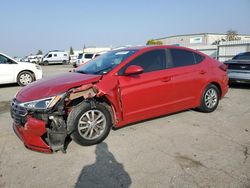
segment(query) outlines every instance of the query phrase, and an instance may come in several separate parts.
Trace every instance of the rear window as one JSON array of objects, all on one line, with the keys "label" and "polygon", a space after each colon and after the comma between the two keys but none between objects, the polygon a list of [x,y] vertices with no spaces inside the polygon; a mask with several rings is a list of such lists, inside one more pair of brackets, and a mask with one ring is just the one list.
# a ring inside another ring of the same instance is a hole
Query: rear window
[{"label": "rear window", "polygon": [[250,60],[250,52],[245,52],[247,53],[242,53],[237,55],[232,58],[234,60]]},{"label": "rear window", "polygon": [[194,56],[197,64],[201,62],[205,59],[205,57],[196,53],[194,53]]}]

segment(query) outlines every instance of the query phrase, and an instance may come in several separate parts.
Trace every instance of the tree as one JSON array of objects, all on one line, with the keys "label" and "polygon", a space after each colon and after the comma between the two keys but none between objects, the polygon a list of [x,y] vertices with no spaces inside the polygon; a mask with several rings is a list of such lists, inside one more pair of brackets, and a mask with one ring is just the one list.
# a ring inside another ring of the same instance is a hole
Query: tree
[{"label": "tree", "polygon": [[152,40],[148,40],[146,44],[147,45],[163,45],[163,42],[158,40],[150,39]]},{"label": "tree", "polygon": [[229,41],[240,40],[240,36],[239,38],[238,35],[237,31],[231,29],[227,31],[227,33],[226,40]]},{"label": "tree", "polygon": [[74,51],[71,45],[70,50],[69,54],[71,55],[74,55]]},{"label": "tree", "polygon": [[44,53],[40,50],[37,50],[39,51],[35,54],[38,55],[42,55]]},{"label": "tree", "polygon": [[219,39],[213,42],[212,45],[219,45],[221,41],[222,42],[227,41],[223,38],[221,39]]}]

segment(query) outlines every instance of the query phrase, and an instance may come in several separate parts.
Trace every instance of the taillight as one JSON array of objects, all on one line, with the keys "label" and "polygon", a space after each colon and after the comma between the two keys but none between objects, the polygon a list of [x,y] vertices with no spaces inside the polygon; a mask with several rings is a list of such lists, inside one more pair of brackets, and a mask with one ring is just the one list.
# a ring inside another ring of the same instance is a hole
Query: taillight
[{"label": "taillight", "polygon": [[227,71],[228,65],[224,64],[222,64],[218,67],[222,70],[225,71]]}]

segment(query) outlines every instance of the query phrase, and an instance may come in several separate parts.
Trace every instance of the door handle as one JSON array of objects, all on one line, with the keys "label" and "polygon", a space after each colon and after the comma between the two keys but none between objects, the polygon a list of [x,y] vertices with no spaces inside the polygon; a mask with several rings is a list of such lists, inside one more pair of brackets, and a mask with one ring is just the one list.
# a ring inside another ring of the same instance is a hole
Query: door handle
[{"label": "door handle", "polygon": [[172,78],[170,77],[164,77],[162,80],[162,82],[167,82],[171,81]]},{"label": "door handle", "polygon": [[201,70],[200,73],[201,74],[203,75],[207,73],[206,72],[205,70]]}]

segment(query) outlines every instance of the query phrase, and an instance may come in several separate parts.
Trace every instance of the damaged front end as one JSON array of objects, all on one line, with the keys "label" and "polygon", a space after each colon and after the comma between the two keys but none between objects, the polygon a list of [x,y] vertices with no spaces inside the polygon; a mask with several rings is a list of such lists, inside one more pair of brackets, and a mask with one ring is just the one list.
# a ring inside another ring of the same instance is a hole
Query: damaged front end
[{"label": "damaged front end", "polygon": [[56,96],[39,100],[29,102],[21,103],[14,98],[11,105],[11,117],[14,119],[13,128],[18,137],[23,141],[25,146],[30,149],[42,152],[50,153],[52,152],[61,150],[61,151],[65,152],[65,140],[70,133],[70,129],[69,131],[66,124],[68,115],[72,108],[73,102],[81,100],[86,100],[95,96],[97,92],[92,85],[93,84],[89,84],[76,88],[72,89],[63,94]]}]

